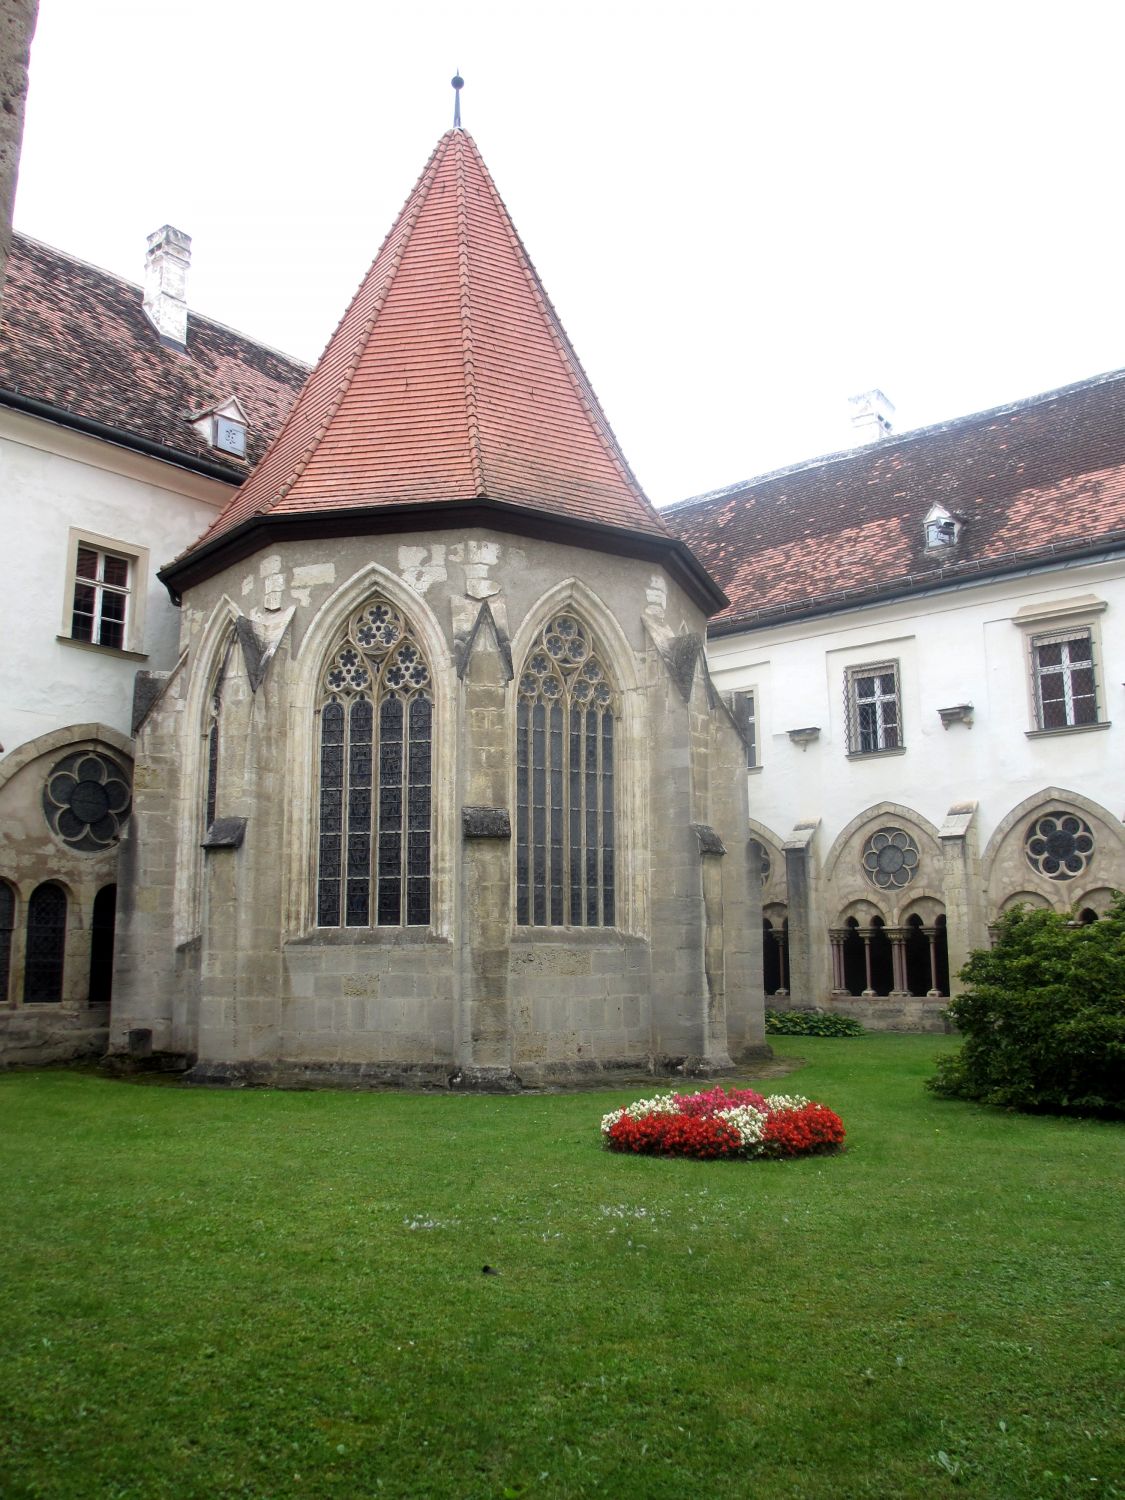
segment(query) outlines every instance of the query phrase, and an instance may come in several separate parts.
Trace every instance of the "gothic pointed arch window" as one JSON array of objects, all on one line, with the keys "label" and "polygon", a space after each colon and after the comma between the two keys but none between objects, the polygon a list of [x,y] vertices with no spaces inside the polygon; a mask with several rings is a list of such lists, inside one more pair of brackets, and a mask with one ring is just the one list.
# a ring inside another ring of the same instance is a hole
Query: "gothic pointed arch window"
[{"label": "gothic pointed arch window", "polygon": [[425,926],[431,921],[432,751],[433,708],[432,675],[418,639],[403,614],[383,596],[374,595],[350,617],[333,648],[322,676],[319,705],[319,802],[316,919],[318,927]]},{"label": "gothic pointed arch window", "polygon": [[209,829],[216,819],[217,811],[220,753],[221,719],[223,689],[233,643],[232,636],[228,641],[218,665],[207,701],[205,729],[204,822],[205,830]]},{"label": "gothic pointed arch window", "polygon": [[615,762],[616,688],[589,630],[577,616],[568,612],[553,616],[535,640],[518,678],[516,836],[516,923],[535,926],[614,926],[616,915]]}]

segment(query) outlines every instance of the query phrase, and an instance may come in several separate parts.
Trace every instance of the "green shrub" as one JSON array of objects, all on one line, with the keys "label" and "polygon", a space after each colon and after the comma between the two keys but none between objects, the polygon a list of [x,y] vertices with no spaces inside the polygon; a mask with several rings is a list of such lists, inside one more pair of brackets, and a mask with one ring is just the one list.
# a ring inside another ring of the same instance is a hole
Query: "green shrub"
[{"label": "green shrub", "polygon": [[816,1012],[793,1011],[783,1012],[766,1009],[766,1032],[776,1034],[833,1037],[851,1037],[865,1034],[863,1026],[851,1017],[842,1015]]},{"label": "green shrub", "polygon": [[973,952],[960,975],[970,988],[950,1005],[950,1016],[966,1040],[960,1050],[939,1060],[937,1073],[927,1084],[941,1094],[1026,1110],[1125,1115],[1125,897],[1119,896],[1104,919],[1079,927],[1057,912],[1020,907],[1002,917],[993,949]]}]

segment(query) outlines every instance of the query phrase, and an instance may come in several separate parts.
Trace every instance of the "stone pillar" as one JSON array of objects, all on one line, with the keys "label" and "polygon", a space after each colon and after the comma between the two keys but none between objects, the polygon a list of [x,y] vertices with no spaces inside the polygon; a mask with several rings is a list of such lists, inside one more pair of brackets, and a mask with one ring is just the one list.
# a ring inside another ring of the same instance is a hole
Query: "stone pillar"
[{"label": "stone pillar", "polygon": [[989,946],[989,940],[979,859],[975,801],[950,806],[939,832],[943,854],[943,891],[946,909],[948,954],[951,997],[957,997],[962,987],[957,976],[973,948]]},{"label": "stone pillar", "polygon": [[703,944],[705,985],[704,989],[702,1023],[703,1045],[700,1054],[709,1067],[731,1066],[728,1047],[726,1000],[726,979],[724,957],[723,862],[726,850],[719,836],[708,825],[694,825],[699,842],[704,923]]},{"label": "stone pillar", "polygon": [[12,216],[18,175],[28,83],[28,65],[31,43],[37,20],[38,0],[0,0],[0,302],[3,295],[3,283],[11,240]]},{"label": "stone pillar", "polygon": [[828,944],[825,940],[827,932],[819,897],[819,886],[813,861],[813,846],[819,820],[798,823],[783,846],[788,891],[789,985],[791,1002],[796,1009],[815,1009],[827,999],[830,977]]},{"label": "stone pillar", "polygon": [[459,909],[460,1067],[453,1080],[456,1086],[505,1089],[519,1086],[512,1070],[512,1023],[509,984],[511,914],[511,826],[508,802],[510,738],[506,716],[506,690],[513,674],[507,637],[498,629],[490,607],[484,603],[458,657],[461,682],[460,727],[460,783],[465,799],[461,814]]}]

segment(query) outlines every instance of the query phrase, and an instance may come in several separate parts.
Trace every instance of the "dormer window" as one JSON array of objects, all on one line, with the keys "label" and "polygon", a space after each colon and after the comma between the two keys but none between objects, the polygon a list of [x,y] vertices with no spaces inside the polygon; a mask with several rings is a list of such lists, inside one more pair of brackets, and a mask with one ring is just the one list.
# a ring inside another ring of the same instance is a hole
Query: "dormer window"
[{"label": "dormer window", "polygon": [[924,519],[925,545],[929,552],[953,547],[958,542],[962,523],[940,504],[935,504]]},{"label": "dormer window", "polygon": [[246,459],[248,443],[248,420],[245,412],[236,398],[232,396],[220,404],[197,413],[190,419],[197,432],[210,446],[218,451],[240,459]]},{"label": "dormer window", "polygon": [[212,446],[220,450],[242,458],[246,456],[247,432],[246,424],[232,417],[215,415],[213,421]]}]

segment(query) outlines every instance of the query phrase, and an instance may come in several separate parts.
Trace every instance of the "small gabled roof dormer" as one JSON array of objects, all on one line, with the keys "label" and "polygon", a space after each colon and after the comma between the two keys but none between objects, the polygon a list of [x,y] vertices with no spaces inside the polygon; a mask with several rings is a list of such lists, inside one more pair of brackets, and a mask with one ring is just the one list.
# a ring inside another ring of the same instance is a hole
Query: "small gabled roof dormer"
[{"label": "small gabled roof dormer", "polygon": [[247,414],[236,397],[230,396],[221,403],[194,414],[189,420],[199,434],[210,446],[223,453],[242,459],[246,459],[249,422]]},{"label": "small gabled roof dormer", "polygon": [[934,502],[923,521],[926,552],[938,552],[956,546],[960,538],[963,523],[960,518],[952,513],[939,502]]}]

